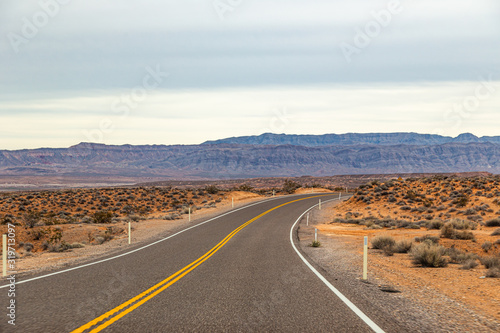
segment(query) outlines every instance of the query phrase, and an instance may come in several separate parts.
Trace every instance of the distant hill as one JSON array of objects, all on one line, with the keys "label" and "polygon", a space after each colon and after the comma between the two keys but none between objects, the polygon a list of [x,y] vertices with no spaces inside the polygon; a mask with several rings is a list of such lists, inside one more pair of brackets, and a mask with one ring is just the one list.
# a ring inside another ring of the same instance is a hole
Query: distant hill
[{"label": "distant hill", "polygon": [[485,136],[480,138],[470,133],[461,134],[455,138],[437,135],[412,133],[371,133],[361,134],[357,133],[337,134],[313,135],[295,135],[266,133],[258,136],[249,136],[235,137],[206,142],[203,144],[240,144],[263,145],[284,145],[286,144],[313,147],[318,146],[371,144],[378,145],[397,145],[401,144],[410,145],[436,145],[450,143],[487,143],[500,143],[500,136],[492,137]]},{"label": "distant hill", "polygon": [[[55,149],[48,148],[12,151],[0,150],[0,177],[33,175],[39,177],[55,176],[90,177],[167,177],[171,179],[200,179],[264,177],[319,176],[402,173],[435,173],[483,171],[500,174],[500,143],[482,142],[431,144],[403,144],[389,145],[388,142],[398,136],[404,141],[421,139],[438,140],[440,137],[432,136],[394,133],[386,135],[385,139],[378,135],[377,144],[343,144],[327,145],[317,137],[317,145],[297,145],[296,139],[303,136],[273,136],[296,144],[249,144],[207,143],[200,145],[143,145],[139,146],[125,145],[120,146],[89,143],[82,143],[72,147]],[[473,139],[468,135],[464,135],[462,139]],[[367,140],[368,135],[359,134]],[[352,140],[357,137],[353,133]]]}]

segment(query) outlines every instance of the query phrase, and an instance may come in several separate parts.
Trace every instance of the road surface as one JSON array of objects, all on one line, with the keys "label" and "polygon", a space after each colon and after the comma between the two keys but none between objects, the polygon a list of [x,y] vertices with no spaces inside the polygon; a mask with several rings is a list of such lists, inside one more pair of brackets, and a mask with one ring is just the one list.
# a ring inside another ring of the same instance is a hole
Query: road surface
[{"label": "road surface", "polygon": [[[403,332],[407,329],[386,313],[369,302],[366,295],[357,295],[356,290],[334,290],[335,280],[330,287],[309,268],[293,247],[290,238],[292,226],[303,213],[318,202],[338,198],[338,194],[316,194],[281,197],[239,209],[144,249],[104,262],[22,283],[16,286],[16,326],[9,325],[4,313],[0,327],[0,332],[374,332]],[[7,305],[7,288],[0,288],[0,299],[3,310]],[[341,299],[346,294],[348,301]]]}]

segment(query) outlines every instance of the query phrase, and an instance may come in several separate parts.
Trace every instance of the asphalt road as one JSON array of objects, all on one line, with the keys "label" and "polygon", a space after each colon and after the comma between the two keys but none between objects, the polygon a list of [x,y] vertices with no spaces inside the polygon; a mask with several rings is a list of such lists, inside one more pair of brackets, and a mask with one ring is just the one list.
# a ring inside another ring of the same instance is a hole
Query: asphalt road
[{"label": "asphalt road", "polygon": [[[290,229],[299,216],[318,201],[317,194],[281,198],[264,202],[239,210],[187,231],[165,241],[128,255],[105,262],[17,285],[16,290],[16,326],[7,324],[7,288],[0,289],[1,313],[0,332],[161,332],[373,332],[371,328],[308,268],[292,247],[290,240]],[[357,305],[356,290],[348,290],[349,298],[365,314],[386,332],[403,332],[403,328],[382,309],[374,309],[364,294]],[[321,196],[322,201],[338,197],[338,193],[328,196]],[[94,320],[105,313],[107,317]]]}]

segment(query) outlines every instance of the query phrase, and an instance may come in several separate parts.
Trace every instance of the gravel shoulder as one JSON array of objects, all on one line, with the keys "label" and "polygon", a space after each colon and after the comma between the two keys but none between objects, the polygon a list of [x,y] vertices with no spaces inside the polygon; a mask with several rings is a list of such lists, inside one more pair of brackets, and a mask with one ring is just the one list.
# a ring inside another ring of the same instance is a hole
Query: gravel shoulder
[{"label": "gravel shoulder", "polygon": [[[321,243],[321,247],[315,248],[309,246],[314,239],[314,228],[321,229],[326,224],[332,221],[332,212],[338,202],[325,204],[322,210],[315,209],[310,213],[309,226],[306,226],[306,217],[300,223],[298,233],[301,249],[306,255],[334,285],[351,300],[355,299],[366,305],[364,310],[369,317],[371,309],[376,308],[395,318],[409,332],[500,332],[500,322],[491,314],[464,302],[459,301],[443,292],[429,280],[425,281],[411,271],[421,270],[422,268],[409,267],[403,270],[402,258],[396,255],[389,260],[374,250],[369,250],[369,274],[367,282],[361,281],[362,271],[362,251],[363,235],[337,235],[333,233],[323,233],[319,231],[318,239]],[[495,296],[487,299],[494,312],[499,311],[499,300]],[[434,275],[428,274],[430,280]]]}]

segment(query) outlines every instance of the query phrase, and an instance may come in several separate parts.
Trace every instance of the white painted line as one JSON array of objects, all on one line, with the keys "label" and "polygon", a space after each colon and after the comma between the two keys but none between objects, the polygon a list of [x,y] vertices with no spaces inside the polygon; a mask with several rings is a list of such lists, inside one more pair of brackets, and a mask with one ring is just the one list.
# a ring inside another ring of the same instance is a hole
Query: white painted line
[{"label": "white painted line", "polygon": [[[33,278],[16,282],[16,284],[20,284],[44,278],[64,273],[75,270],[94,265],[116,259],[139,251],[167,240],[185,232],[189,230],[197,227],[204,224],[215,220],[238,211],[260,204],[275,200],[282,199],[288,197],[299,196],[302,194],[297,194],[299,195],[282,196],[268,199],[256,202],[239,208],[234,210],[229,211],[223,214],[182,230],[174,234],[144,246],[136,249],[116,256],[82,265],[60,271],[55,272]],[[9,287],[9,285],[0,286],[0,290],[1,289]]]},{"label": "white painted line", "polygon": [[[293,225],[290,230],[290,241],[295,251],[302,260],[308,267],[328,288],[333,291],[336,296],[340,299],[361,319],[376,333],[386,333],[377,325],[357,307],[346,297],[338,290],[325,278],[308,262],[298,250],[294,243],[293,238],[293,231],[295,227],[305,214],[319,205],[316,204],[304,212],[297,220]],[[338,200],[340,199],[333,199],[325,202],[331,201]]]}]

